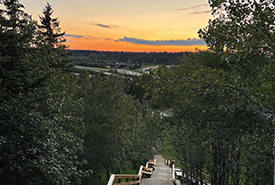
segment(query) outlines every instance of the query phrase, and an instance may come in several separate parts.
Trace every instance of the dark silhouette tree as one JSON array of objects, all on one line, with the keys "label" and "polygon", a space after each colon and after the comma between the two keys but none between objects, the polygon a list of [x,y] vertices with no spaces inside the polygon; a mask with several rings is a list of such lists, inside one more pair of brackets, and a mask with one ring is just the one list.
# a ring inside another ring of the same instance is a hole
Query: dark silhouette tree
[{"label": "dark silhouette tree", "polygon": [[44,38],[45,44],[48,44],[52,46],[56,46],[61,43],[65,42],[64,36],[65,32],[61,32],[61,28],[59,27],[59,23],[58,18],[54,18],[52,17],[53,11],[52,7],[48,2],[47,4],[43,10],[43,15],[41,16],[39,16],[41,24],[39,27],[41,30],[42,34]]},{"label": "dark silhouette tree", "polygon": [[61,74],[57,68],[51,68],[47,61],[52,61],[56,63],[60,60],[61,50],[57,49],[53,52],[48,53],[43,44],[44,41],[38,30],[36,22],[31,19],[31,16],[24,12],[24,7],[19,0],[5,0],[1,2],[0,12],[0,126],[0,184],[10,185],[45,184],[72,184],[73,181],[79,181],[79,174],[77,168],[77,153],[81,148],[81,144],[80,133],[77,137],[76,131],[80,130],[77,125],[81,125],[81,119],[77,110],[81,110],[79,100],[75,98],[74,75]]},{"label": "dark silhouette tree", "polygon": [[53,68],[65,70],[70,66],[68,58],[68,53],[66,50],[66,45],[63,43],[67,40],[64,39],[65,32],[61,32],[61,28],[59,26],[59,22],[57,18],[53,18],[52,16],[53,12],[52,6],[48,3],[47,4],[43,10],[43,14],[44,15],[40,16],[39,15],[41,24],[37,27],[39,27],[42,39],[42,45],[47,53],[55,58],[55,61],[48,57],[47,61],[50,65],[51,68]]},{"label": "dark silhouette tree", "polygon": [[23,60],[23,55],[27,53],[30,49],[29,43],[34,43],[33,41],[35,26],[29,15],[23,11],[24,7],[18,0],[6,0],[1,2],[5,8],[0,10],[0,79],[3,79],[1,85],[1,91],[9,88],[9,93],[19,93],[23,88],[23,86],[30,85],[30,81],[26,79],[26,75],[22,74],[24,70],[28,70],[26,64]]}]

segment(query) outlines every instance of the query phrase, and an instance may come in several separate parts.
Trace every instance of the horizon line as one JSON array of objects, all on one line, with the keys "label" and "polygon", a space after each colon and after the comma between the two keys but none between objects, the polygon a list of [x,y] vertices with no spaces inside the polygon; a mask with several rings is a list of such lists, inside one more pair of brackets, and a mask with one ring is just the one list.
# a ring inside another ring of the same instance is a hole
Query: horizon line
[{"label": "horizon line", "polygon": [[66,48],[66,50],[82,51],[87,51],[102,52],[118,52],[122,53],[120,52],[131,53],[196,53],[193,51],[180,51],[176,52],[175,50],[175,52],[163,51],[149,51],[151,52],[145,51],[124,51],[112,50],[114,51],[108,50],[101,50],[85,49],[72,49]]}]

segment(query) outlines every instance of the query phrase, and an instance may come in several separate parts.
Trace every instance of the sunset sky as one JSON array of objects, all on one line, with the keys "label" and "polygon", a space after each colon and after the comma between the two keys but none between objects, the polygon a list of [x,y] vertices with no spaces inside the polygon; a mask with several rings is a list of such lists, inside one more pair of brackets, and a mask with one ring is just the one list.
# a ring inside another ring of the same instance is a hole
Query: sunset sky
[{"label": "sunset sky", "polygon": [[193,51],[197,48],[202,49],[206,48],[205,43],[201,40],[199,40],[197,32],[199,29],[205,27],[211,17],[210,8],[206,0],[22,0],[27,12],[33,16],[33,19],[38,20],[38,15],[41,15],[43,7],[49,2],[52,6],[54,10],[53,17],[58,17],[62,30],[66,32],[67,45],[72,49],[98,50],[111,51],[143,51],[147,52],[154,51],[158,52],[163,51],[171,52],[180,51]]}]

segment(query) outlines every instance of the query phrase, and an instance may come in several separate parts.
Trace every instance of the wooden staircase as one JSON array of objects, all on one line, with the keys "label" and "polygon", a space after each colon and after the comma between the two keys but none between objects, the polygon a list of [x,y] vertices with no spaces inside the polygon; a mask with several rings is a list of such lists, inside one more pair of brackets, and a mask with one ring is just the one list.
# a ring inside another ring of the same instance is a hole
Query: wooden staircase
[{"label": "wooden staircase", "polygon": [[150,178],[154,169],[155,169],[156,162],[156,158],[155,160],[150,160],[152,161],[147,162],[145,166],[141,165],[139,171],[140,172],[136,175],[128,174],[112,174],[107,184],[108,185],[132,185],[136,184],[139,185],[141,181],[142,178]]}]

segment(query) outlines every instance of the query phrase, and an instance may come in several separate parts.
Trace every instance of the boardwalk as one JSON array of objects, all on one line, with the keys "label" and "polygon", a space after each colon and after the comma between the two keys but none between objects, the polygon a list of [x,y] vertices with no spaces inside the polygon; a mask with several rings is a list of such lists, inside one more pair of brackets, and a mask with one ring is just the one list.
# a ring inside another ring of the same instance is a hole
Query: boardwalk
[{"label": "boardwalk", "polygon": [[168,166],[164,164],[164,160],[162,156],[157,156],[157,164],[154,172],[153,173],[151,178],[143,179],[142,178],[141,185],[171,185],[172,183],[172,175],[171,170]]}]

